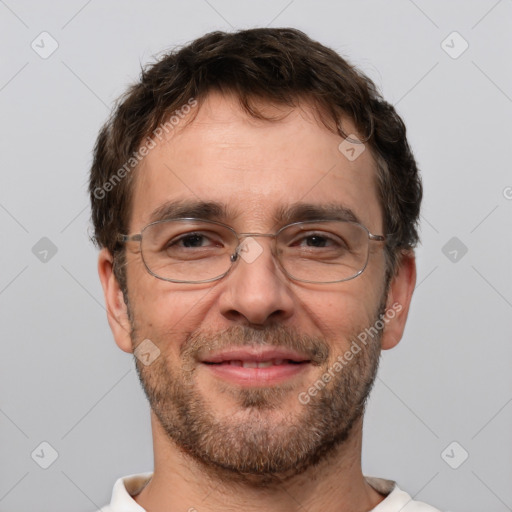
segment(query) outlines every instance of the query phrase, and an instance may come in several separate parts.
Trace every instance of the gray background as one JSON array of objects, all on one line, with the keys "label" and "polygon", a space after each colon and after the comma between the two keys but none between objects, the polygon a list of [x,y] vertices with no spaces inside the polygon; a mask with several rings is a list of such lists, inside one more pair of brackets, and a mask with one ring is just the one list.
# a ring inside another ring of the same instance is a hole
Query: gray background
[{"label": "gray background", "polygon": [[[108,327],[96,265],[97,252],[88,239],[89,213],[86,184],[93,143],[114,99],[138,76],[141,65],[166,48],[182,44],[208,31],[259,26],[295,26],[340,52],[373,78],[406,121],[411,143],[423,172],[425,199],[422,220],[422,245],[418,250],[418,284],[405,337],[397,348],[384,354],[380,374],[368,408],[363,454],[365,474],[395,479],[416,498],[453,512],[499,512],[512,510],[512,339],[511,330],[512,298],[511,248],[512,208],[511,138],[512,90],[512,1],[314,1],[267,0],[250,3],[221,0],[108,2],[75,0],[47,2],[0,0],[0,35],[2,62],[0,69],[1,149],[0,227],[2,235],[0,286],[1,357],[0,362],[0,512],[91,511],[109,501],[113,482],[120,476],[153,469],[148,408],[130,356],[117,349]],[[45,60],[30,47],[33,40],[41,52],[51,50],[51,41],[38,35],[45,30],[58,42],[58,49]],[[46,441],[59,455],[47,470],[39,466],[52,460]],[[458,31],[470,47],[460,55],[465,43],[451,32]],[[45,236],[58,248],[55,255],[52,251]]]}]

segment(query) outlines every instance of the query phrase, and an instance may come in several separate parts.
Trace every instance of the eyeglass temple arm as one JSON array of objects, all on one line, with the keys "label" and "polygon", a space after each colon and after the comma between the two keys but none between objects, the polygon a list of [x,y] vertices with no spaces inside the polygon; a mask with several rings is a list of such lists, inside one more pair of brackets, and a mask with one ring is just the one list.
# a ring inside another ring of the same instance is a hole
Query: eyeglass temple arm
[{"label": "eyeglass temple arm", "polygon": [[139,234],[129,235],[122,234],[118,234],[117,239],[119,242],[123,242],[123,243],[131,241],[141,241],[143,235]]}]

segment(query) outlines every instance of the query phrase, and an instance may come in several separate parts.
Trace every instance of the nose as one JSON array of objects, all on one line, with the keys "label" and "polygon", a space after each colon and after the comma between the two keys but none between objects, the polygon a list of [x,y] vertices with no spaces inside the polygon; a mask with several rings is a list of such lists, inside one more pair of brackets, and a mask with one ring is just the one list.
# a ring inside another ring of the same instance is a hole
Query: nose
[{"label": "nose", "polygon": [[237,253],[236,260],[228,275],[224,279],[223,288],[219,301],[222,315],[233,322],[258,326],[285,320],[293,315],[294,305],[293,295],[288,278],[282,272],[271,251],[271,239],[248,237],[243,242]]}]

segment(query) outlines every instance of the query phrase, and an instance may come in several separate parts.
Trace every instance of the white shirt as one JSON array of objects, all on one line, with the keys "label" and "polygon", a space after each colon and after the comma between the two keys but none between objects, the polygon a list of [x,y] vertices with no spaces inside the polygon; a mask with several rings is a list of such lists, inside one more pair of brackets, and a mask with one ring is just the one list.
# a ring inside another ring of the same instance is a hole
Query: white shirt
[{"label": "white shirt", "polygon": [[[442,512],[422,502],[413,501],[409,494],[399,489],[395,482],[388,480],[370,477],[365,477],[367,481],[374,489],[383,494],[387,495],[385,499],[369,512]],[[114,486],[110,505],[101,508],[100,512],[146,512],[145,509],[138,505],[132,497],[138,494],[146,484],[151,477],[153,473],[143,473],[139,474],[126,476],[118,479]]]}]

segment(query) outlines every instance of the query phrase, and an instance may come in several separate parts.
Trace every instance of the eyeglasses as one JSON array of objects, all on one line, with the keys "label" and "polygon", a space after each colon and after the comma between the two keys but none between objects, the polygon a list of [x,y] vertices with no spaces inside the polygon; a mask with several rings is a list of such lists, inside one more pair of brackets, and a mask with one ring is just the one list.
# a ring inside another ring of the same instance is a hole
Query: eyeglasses
[{"label": "eyeglasses", "polygon": [[222,223],[194,218],[177,218],[153,222],[143,228],[139,234],[128,235],[118,234],[118,240],[124,243],[132,241],[140,243],[141,254],[145,267],[150,274],[165,281],[194,284],[215,281],[225,276],[240,258],[251,264],[264,250],[256,240],[256,236],[273,238],[272,253],[284,273],[293,280],[308,283],[335,283],[350,280],[361,274],[368,264],[370,241],[382,242],[386,240],[385,236],[372,234],[366,227],[356,222],[324,219],[288,224],[274,234],[252,233],[237,233],[230,227]]}]

